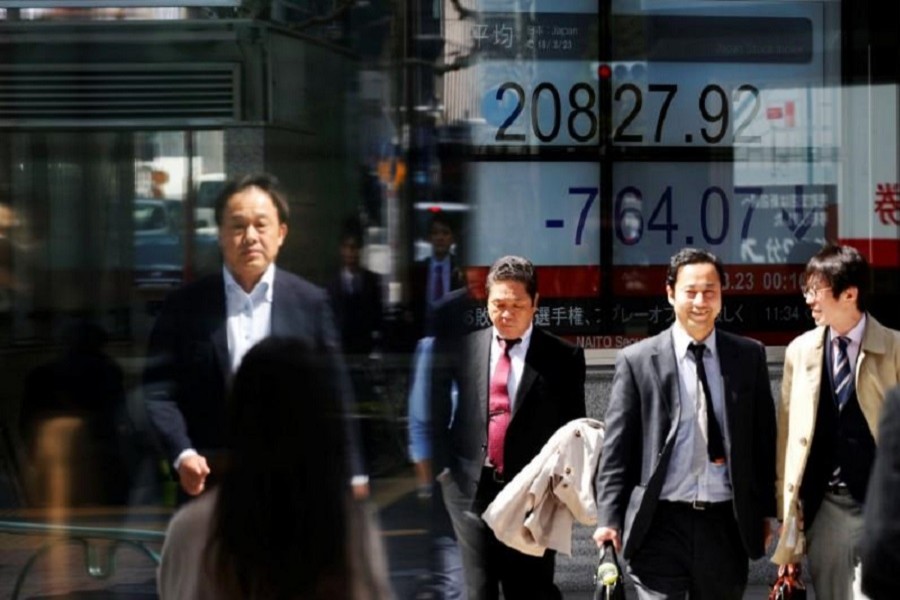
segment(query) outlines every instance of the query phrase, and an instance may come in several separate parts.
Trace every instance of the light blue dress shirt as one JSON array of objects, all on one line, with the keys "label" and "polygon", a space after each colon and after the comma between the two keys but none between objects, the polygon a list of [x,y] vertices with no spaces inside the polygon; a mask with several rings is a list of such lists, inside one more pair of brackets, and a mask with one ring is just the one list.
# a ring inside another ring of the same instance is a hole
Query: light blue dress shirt
[{"label": "light blue dress shirt", "polygon": [[704,365],[709,383],[713,409],[723,434],[726,453],[726,464],[716,465],[709,461],[706,440],[700,427],[700,417],[705,418],[705,404],[702,397],[695,359],[688,347],[694,341],[677,322],[672,329],[672,338],[676,359],[679,382],[679,390],[680,416],[671,458],[660,495],[663,500],[686,502],[699,501],[718,502],[730,500],[732,495],[728,463],[730,459],[730,437],[725,418],[724,399],[724,386],[716,344],[715,330],[702,342],[707,348],[704,354]]}]

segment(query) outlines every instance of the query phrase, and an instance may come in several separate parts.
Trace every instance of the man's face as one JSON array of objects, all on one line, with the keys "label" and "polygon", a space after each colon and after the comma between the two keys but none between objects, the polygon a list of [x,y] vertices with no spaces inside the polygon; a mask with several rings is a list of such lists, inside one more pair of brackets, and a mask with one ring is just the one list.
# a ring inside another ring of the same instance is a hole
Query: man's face
[{"label": "man's face", "polygon": [[715,325],[715,320],[721,310],[722,300],[721,283],[715,265],[711,263],[696,263],[682,266],[678,271],[674,288],[667,286],[668,300],[674,309],[676,319],[694,340],[701,341],[711,333]]},{"label": "man's face", "polygon": [[853,287],[846,289],[835,298],[832,287],[821,277],[811,276],[806,283],[804,290],[804,298],[811,311],[811,315],[817,326],[832,326],[842,331],[848,323],[853,324],[858,320],[859,314],[856,305],[857,288]]},{"label": "man's face", "polygon": [[343,240],[340,247],[340,254],[343,267],[350,269],[357,269],[360,263],[360,246],[354,238],[348,237]]},{"label": "man's face", "polygon": [[429,240],[432,246],[432,252],[434,257],[438,259],[444,258],[449,252],[454,240],[452,230],[445,224],[438,222],[432,224],[429,233]]},{"label": "man's face", "polygon": [[225,264],[238,283],[247,291],[253,288],[270,264],[274,262],[287,233],[287,225],[280,222],[277,210],[271,197],[264,191],[256,187],[249,187],[235,194],[229,198],[224,209],[219,229],[219,244],[222,251]]},{"label": "man's face", "polygon": [[490,319],[502,338],[509,339],[521,338],[531,324],[537,308],[538,297],[536,293],[534,300],[529,296],[523,283],[516,281],[496,281],[490,288],[487,301],[488,313]]}]

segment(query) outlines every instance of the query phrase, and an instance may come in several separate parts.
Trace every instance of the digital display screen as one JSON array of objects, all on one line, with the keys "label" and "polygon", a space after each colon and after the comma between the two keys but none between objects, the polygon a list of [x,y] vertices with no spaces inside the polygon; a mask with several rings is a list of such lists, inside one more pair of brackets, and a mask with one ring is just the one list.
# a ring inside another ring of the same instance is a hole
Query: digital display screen
[{"label": "digital display screen", "polygon": [[788,147],[836,145],[836,131],[825,124],[834,123],[840,88],[826,88],[826,63],[822,45],[823,13],[822,3],[806,2],[756,3],[715,4],[715,13],[698,14],[690,9],[678,9],[678,13],[620,14],[612,16],[613,31],[622,33],[613,37],[611,73],[613,124],[612,140],[614,144],[687,147],[707,146]]},{"label": "digital display screen", "polygon": [[241,0],[98,0],[0,0],[0,9],[13,9],[17,8],[32,9],[81,8],[160,8],[183,7],[237,7],[241,6]]},{"label": "digital display screen", "polygon": [[[709,249],[726,265],[722,326],[769,343],[783,343],[812,324],[800,293],[802,267],[827,239],[837,238],[840,130],[839,47],[826,47],[827,2],[803,2],[613,2],[611,12],[598,14],[598,3],[516,2],[480,2],[477,15],[466,27],[466,46],[473,50],[467,78],[470,86],[469,190],[472,206],[470,262],[481,276],[498,256],[515,253],[529,257],[538,268],[541,305],[536,321],[588,348],[616,348],[668,327],[675,317],[665,295],[665,272],[671,256],[686,245]],[[486,315],[475,315],[476,324],[487,325]]]},{"label": "digital display screen", "polygon": [[614,165],[613,206],[614,255],[616,265],[665,265],[677,250],[688,245],[709,249],[726,264],[805,264],[808,258],[795,250],[810,244],[820,246],[825,242],[829,208],[836,205],[836,186],[830,183],[764,184],[773,178],[758,177],[744,183],[732,164],[710,166],[706,163],[655,163],[619,162]]},{"label": "digital display screen", "polygon": [[473,192],[478,199],[471,219],[472,237],[472,261],[478,265],[490,265],[497,257],[507,254],[519,254],[527,256],[537,265],[590,266],[598,264],[601,244],[599,194],[600,168],[597,162],[528,162],[480,162],[472,165],[471,182]]},{"label": "digital display screen", "polygon": [[593,65],[598,55],[599,32],[596,4],[589,13],[555,12],[557,3],[539,2],[535,12],[490,12],[490,5],[502,9],[502,3],[489,3],[467,30],[468,38],[466,42],[475,58],[474,77],[477,100],[472,142],[477,146],[548,146],[597,145],[599,141],[599,82]]}]

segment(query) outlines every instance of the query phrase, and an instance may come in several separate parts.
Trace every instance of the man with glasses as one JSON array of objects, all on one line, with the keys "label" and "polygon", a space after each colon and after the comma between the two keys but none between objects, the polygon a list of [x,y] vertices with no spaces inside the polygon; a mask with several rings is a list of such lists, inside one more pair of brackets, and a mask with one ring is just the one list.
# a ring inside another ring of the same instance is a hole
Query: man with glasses
[{"label": "man with glasses", "polygon": [[817,327],[796,338],[787,348],[778,414],[777,469],[778,515],[784,527],[772,561],[781,564],[799,562],[806,553],[817,598],[827,600],[862,598],[859,574],[859,546],[863,524],[862,511],[878,438],[878,426],[886,390],[900,382],[900,333],[882,326],[865,310],[870,281],[869,265],[859,252],[851,247],[828,245],[811,258],[805,269],[803,294]]}]

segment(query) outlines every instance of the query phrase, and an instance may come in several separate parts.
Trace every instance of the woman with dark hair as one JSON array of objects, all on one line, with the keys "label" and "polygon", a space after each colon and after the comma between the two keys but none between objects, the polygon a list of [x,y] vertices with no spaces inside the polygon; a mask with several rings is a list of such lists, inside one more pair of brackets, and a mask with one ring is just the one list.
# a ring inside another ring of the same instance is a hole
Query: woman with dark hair
[{"label": "woman with dark hair", "polygon": [[219,486],[183,508],[174,516],[168,528],[158,578],[160,599],[366,599],[379,600],[390,597],[380,540],[363,506],[350,498],[341,410],[328,362],[297,340],[271,337],[249,350],[235,376],[229,405],[230,461]]}]

